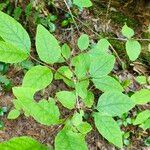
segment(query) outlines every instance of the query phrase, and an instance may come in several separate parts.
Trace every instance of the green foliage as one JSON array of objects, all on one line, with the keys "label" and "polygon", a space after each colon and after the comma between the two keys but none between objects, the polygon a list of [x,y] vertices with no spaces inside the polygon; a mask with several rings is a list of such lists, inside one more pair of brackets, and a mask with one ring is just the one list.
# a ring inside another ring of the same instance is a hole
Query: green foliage
[{"label": "green foliage", "polygon": [[73,0],[73,3],[78,6],[82,8],[83,7],[88,7],[92,6],[92,4],[91,0]]},{"label": "green foliage", "polygon": [[36,46],[37,52],[39,56],[40,59],[45,62],[48,63],[52,64],[58,61],[61,55],[61,47],[60,47],[58,42],[55,37],[51,34],[49,32],[46,28],[41,25],[38,25],[37,29],[36,40]]},{"label": "green foliage", "polygon": [[[117,122],[115,120],[120,117],[124,122],[121,124],[125,126],[132,123],[130,118],[126,122],[124,121],[128,116],[128,112],[137,104],[145,104],[150,102],[150,90],[142,89],[140,91],[136,92],[130,97],[126,94],[122,94],[126,90],[121,85],[115,78],[111,76],[111,72],[114,68],[116,61],[114,54],[108,49],[112,47],[108,40],[104,38],[99,40],[95,46],[91,48],[89,36],[85,34],[82,34],[77,41],[77,45],[80,51],[73,53],[67,43],[60,47],[59,42],[46,28],[41,25],[37,25],[36,42],[36,48],[40,61],[31,56],[30,58],[37,61],[38,65],[28,68],[26,72],[21,87],[13,87],[13,94],[17,98],[13,100],[14,108],[8,113],[8,119],[14,119],[20,116],[19,115],[24,113],[25,116],[34,118],[37,122],[47,126],[60,124],[63,128],[57,135],[55,139],[55,150],[89,150],[85,140],[87,133],[91,131],[92,129],[91,125],[87,122],[87,118],[93,120],[92,117],[94,117],[94,123],[100,134],[111,143],[120,148],[123,148],[123,142],[122,133]],[[8,63],[15,63],[22,62],[30,56],[29,52],[31,47],[29,36],[22,26],[14,19],[2,12],[0,12],[0,34],[3,40],[0,43],[0,61]],[[141,51],[141,45],[135,39],[131,39],[134,34],[133,30],[125,25],[122,30],[122,34],[126,37],[126,50],[130,60],[133,61],[137,59]],[[69,87],[65,90],[55,93],[55,98],[49,97],[46,99],[42,98],[37,102],[34,98],[36,92],[43,90],[50,85],[53,79],[53,71],[55,80],[61,80]],[[13,139],[10,141],[0,144],[2,147],[9,145],[15,149],[29,149],[29,144],[31,149],[48,149],[44,146],[43,146],[32,139],[27,137],[22,137]],[[135,120],[134,125],[138,125],[145,130],[149,128],[150,116],[147,110],[138,115]],[[90,7],[92,4],[90,0],[74,0],[73,3],[80,7]],[[59,110],[60,105],[61,105],[71,110],[68,118],[60,118],[61,117]],[[27,18],[30,15],[31,6],[28,6],[30,9],[26,11]],[[47,19],[51,21],[56,21],[53,17]],[[100,92],[93,91],[94,88],[98,89]],[[121,118],[125,114],[126,116],[124,120]],[[60,64],[58,65],[53,65],[55,62]],[[96,108],[97,97],[99,97]],[[39,65],[40,62],[43,66]],[[59,68],[53,68],[56,66]]]},{"label": "green foliage", "polygon": [[28,54],[24,51],[21,49],[19,49],[15,46],[11,44],[6,42],[0,41],[0,61],[7,63],[16,63],[21,62],[26,59],[28,58]]},{"label": "green foliage", "polygon": [[150,102],[150,90],[146,89],[141,89],[141,90],[134,93],[131,97],[131,98],[135,103],[136,104],[140,105],[145,104],[149,102]]},{"label": "green foliage", "polygon": [[125,47],[126,47],[126,51],[128,56],[131,61],[135,61],[139,56],[141,52],[141,47],[140,43],[136,40],[131,39],[131,38],[134,34],[134,33],[133,29],[130,28],[125,24],[122,29],[122,33],[127,39],[128,37]]},{"label": "green foliage", "polygon": [[57,92],[56,95],[58,99],[62,104],[63,106],[69,109],[73,109],[75,107],[76,99],[76,94],[75,96],[74,92],[64,91],[59,91],[61,92]]},{"label": "green foliage", "polygon": [[141,52],[141,46],[139,42],[134,40],[128,40],[126,43],[126,50],[130,60],[133,61],[135,61],[137,59]]},{"label": "green foliage", "polygon": [[22,137],[17,137],[13,138],[6,142],[0,143],[0,149],[3,150],[10,150],[14,149],[15,150],[15,149],[20,150],[25,150],[29,149],[36,150],[48,150],[50,149],[45,146],[39,143],[35,140],[29,137],[24,136]]},{"label": "green foliage", "polygon": [[123,30],[121,30],[123,35],[127,38],[130,39],[133,35],[134,37],[134,30],[129,27],[125,24],[122,29]]},{"label": "green foliage", "polygon": [[87,49],[89,45],[89,36],[85,34],[83,34],[79,37],[78,42],[77,44],[80,50],[83,51]]},{"label": "green foliage", "polygon": [[19,110],[15,109],[13,111],[12,109],[9,113],[7,118],[10,119],[14,119],[18,118],[20,114]]},{"label": "green foliage", "polygon": [[30,39],[28,34],[25,30],[21,25],[20,23],[19,23],[14,19],[8,15],[0,11],[0,35],[6,42],[10,43],[15,46],[16,46],[18,50],[19,49],[27,53],[29,53],[31,46]]},{"label": "green foliage", "polygon": [[110,91],[108,92],[108,91],[106,92],[100,96],[99,100],[98,101],[97,108],[99,112],[112,116],[121,116],[122,114],[127,112],[134,107],[135,104],[132,101],[127,95],[120,93],[122,92],[114,91]]},{"label": "green foliage", "polygon": [[33,67],[28,71],[24,77],[23,82],[23,87],[29,87],[35,89],[35,91],[43,89],[49,85],[52,81],[53,77],[52,71],[48,68],[47,67],[38,65],[38,66]]},{"label": "green foliage", "polygon": [[150,110],[146,110],[138,114],[134,122],[134,125],[142,124],[144,122],[149,118],[150,118]]},{"label": "green foliage", "polygon": [[112,117],[99,113],[95,113],[94,116],[95,124],[97,128],[101,135],[107,139],[107,140],[115,145],[120,148],[123,146],[122,139],[122,133],[117,123]]}]

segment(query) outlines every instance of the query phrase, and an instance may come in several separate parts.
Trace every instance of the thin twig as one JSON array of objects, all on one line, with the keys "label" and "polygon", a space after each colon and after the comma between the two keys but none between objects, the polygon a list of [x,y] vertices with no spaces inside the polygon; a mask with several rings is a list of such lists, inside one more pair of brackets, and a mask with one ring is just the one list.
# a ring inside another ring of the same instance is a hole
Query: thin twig
[{"label": "thin twig", "polygon": [[66,1],[67,0],[64,0],[64,2],[69,12],[69,14],[70,14],[73,21],[78,31],[79,34],[80,32],[78,26],[74,18],[74,16],[71,11],[71,10]]}]

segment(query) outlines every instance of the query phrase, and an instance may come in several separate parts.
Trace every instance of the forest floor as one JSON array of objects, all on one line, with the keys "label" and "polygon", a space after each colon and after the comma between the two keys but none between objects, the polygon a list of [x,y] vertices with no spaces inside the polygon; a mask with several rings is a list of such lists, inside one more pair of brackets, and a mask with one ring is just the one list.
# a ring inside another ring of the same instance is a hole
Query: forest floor
[{"label": "forest floor", "polygon": [[[125,22],[136,31],[136,38],[142,39],[143,38],[149,38],[146,32],[148,26],[150,22],[150,9],[145,9],[145,7],[139,4],[126,2],[115,2],[107,0],[97,0],[93,1],[94,7],[80,11],[76,8],[72,8],[72,12],[75,16],[75,19],[77,27],[73,23],[69,23],[65,26],[62,25],[62,23],[67,17],[68,13],[68,9],[63,1],[56,0],[53,6],[49,4],[43,0],[36,0],[31,10],[30,15],[26,21],[25,16],[25,10],[30,1],[18,1],[18,3],[12,1],[0,2],[8,4],[1,9],[14,17],[14,10],[18,7],[22,9],[22,13],[17,20],[25,27],[28,32],[34,44],[34,40],[36,29],[37,23],[42,22],[43,24],[47,24],[46,20],[43,19],[50,13],[55,15],[58,17],[54,24],[56,29],[53,33],[57,39],[63,43],[68,43],[72,48],[76,48],[76,41],[79,36],[79,32],[88,34],[92,40],[91,42],[97,42],[99,38],[107,36],[123,62],[128,65],[127,70],[121,70],[116,64],[116,74],[121,78],[131,79],[132,81],[128,90],[135,91],[141,86],[135,82],[134,77],[140,74],[148,76],[150,75],[150,53],[147,51],[148,47],[144,46],[140,57],[136,62],[132,63],[128,62],[128,60],[125,54],[124,42],[120,40],[122,36],[120,31]],[[16,120],[7,120],[7,113],[6,113],[1,119],[4,123],[4,128],[0,132],[0,142],[7,140],[13,137],[25,135],[30,136],[36,139],[42,143],[49,145],[49,144],[53,145],[55,136],[62,127],[63,126],[49,126],[51,127],[44,126],[38,123],[32,118],[28,118],[22,115]],[[130,139],[132,144],[128,145],[125,149],[140,150],[146,150],[150,149],[150,147],[146,147],[144,144],[144,140],[150,135],[150,131],[144,132],[137,128],[130,126],[123,130],[132,132]],[[33,65],[36,62],[31,62],[28,64],[24,65],[22,70],[22,65],[9,65],[6,75],[9,80],[11,80],[13,86],[18,86],[21,84],[23,76],[26,71],[26,69]],[[90,150],[112,150],[116,148],[112,146],[105,141],[96,130],[91,131],[86,138]],[[12,107],[12,101],[14,97],[11,90],[6,91],[2,89],[0,95],[0,107],[7,107],[9,111]],[[51,96],[53,97],[55,92],[59,89],[67,89],[68,87],[59,81],[55,81],[51,86],[47,87],[44,97]],[[61,108],[63,111],[62,115],[67,117],[68,111],[63,108]],[[40,99],[43,95],[37,92],[36,99]],[[141,109],[149,108],[150,110],[150,105],[144,105]],[[32,54],[36,55],[34,48],[35,47],[33,44]],[[145,45],[148,43],[145,41],[140,41]],[[146,87],[150,89],[150,86]]]}]

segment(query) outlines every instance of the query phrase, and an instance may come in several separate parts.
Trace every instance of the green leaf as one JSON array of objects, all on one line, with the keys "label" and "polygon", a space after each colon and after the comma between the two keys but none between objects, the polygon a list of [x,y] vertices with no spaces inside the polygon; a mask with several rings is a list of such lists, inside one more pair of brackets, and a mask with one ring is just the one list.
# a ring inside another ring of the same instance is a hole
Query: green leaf
[{"label": "green leaf", "polygon": [[134,30],[129,27],[125,24],[122,29],[121,31],[124,36],[130,39],[134,34]]},{"label": "green leaf", "polygon": [[20,113],[20,111],[16,109],[12,110],[9,112],[9,113],[7,118],[10,119],[15,119],[19,117]]},{"label": "green leaf", "polygon": [[83,97],[83,99],[87,97],[87,93],[88,93],[87,89],[89,85],[89,80],[85,80],[83,81],[77,82],[75,86],[76,92],[82,99]]},{"label": "green leaf", "polygon": [[74,92],[64,91],[59,91],[61,92],[57,92],[56,95],[58,99],[62,104],[63,106],[69,109],[73,109],[75,107],[76,99],[76,94],[75,96]]},{"label": "green leaf", "polygon": [[71,81],[72,76],[73,78],[73,73],[71,71],[68,66],[63,66],[61,67],[57,70],[55,74],[55,78],[56,80],[61,79],[69,86],[72,87],[74,87],[74,82]]},{"label": "green leaf", "polygon": [[99,54],[99,52],[102,52],[107,53],[109,49],[110,44],[107,39],[103,38],[104,39],[100,39],[94,48],[92,49],[93,53]]},{"label": "green leaf", "polygon": [[83,51],[87,49],[89,45],[89,36],[86,34],[82,34],[79,38],[77,42],[77,44],[80,50]]},{"label": "green leaf", "polygon": [[128,96],[121,93],[122,92],[114,91],[108,91],[110,92],[105,92],[105,93],[101,95],[98,101],[97,107],[98,111],[106,114],[112,116],[121,116],[122,114],[127,112],[134,107],[135,104],[133,102]]},{"label": "green leaf", "polygon": [[117,123],[112,117],[104,115],[99,113],[95,113],[94,116],[94,118],[95,124],[100,134],[110,142],[114,144],[116,146],[120,148],[124,147],[123,146],[122,137],[122,133]]},{"label": "green leaf", "polygon": [[52,81],[53,77],[52,71],[48,68],[47,67],[38,65],[39,66],[32,67],[25,75],[23,81],[23,87],[29,87],[35,89],[37,91],[43,89],[49,85]]},{"label": "green leaf", "polygon": [[0,41],[0,61],[7,63],[16,63],[21,62],[28,58],[29,55],[27,54],[28,53],[18,48],[11,44],[6,42]]},{"label": "green leaf", "polygon": [[36,46],[37,52],[39,56],[39,58],[43,61],[47,63],[52,64],[58,61],[61,56],[61,47],[60,47],[58,42],[56,38],[51,34],[49,32],[46,28],[41,25],[38,25],[37,29],[36,40]]},{"label": "green leaf", "polygon": [[137,76],[136,79],[137,82],[141,84],[146,84],[147,83],[146,78],[145,76]]},{"label": "green leaf", "polygon": [[55,102],[51,97],[48,101],[43,99],[44,100],[40,100],[40,102],[32,108],[32,110],[31,114],[36,121],[44,125],[53,125],[58,124],[59,120],[60,113],[58,108],[55,103]]},{"label": "green leaf", "polygon": [[66,44],[64,44],[61,49],[62,56],[66,59],[69,59],[71,55],[71,51],[69,46]]},{"label": "green leaf", "polygon": [[17,47],[18,49],[22,50],[27,53],[29,53],[31,46],[30,39],[28,34],[25,30],[20,23],[19,23],[14,19],[8,15],[0,11],[0,35],[5,41],[10,43]]},{"label": "green leaf", "polygon": [[127,55],[128,55],[130,60],[133,61],[135,61],[139,56],[141,52],[141,46],[139,42],[134,40],[128,40],[126,43],[126,47]]},{"label": "green leaf", "polygon": [[134,93],[131,97],[131,99],[136,103],[134,104],[139,104],[140,105],[145,104],[149,102],[150,102],[150,90],[146,89],[141,89],[141,90]]},{"label": "green leaf", "polygon": [[72,58],[71,64],[74,66],[75,66],[75,73],[79,80],[80,79],[81,79],[85,77],[86,76],[90,66],[90,58],[89,54],[85,53],[81,53],[83,54],[79,54],[79,55]]},{"label": "green leaf", "polygon": [[64,129],[60,131],[57,135],[55,139],[55,150],[88,150],[88,148],[84,138],[82,134],[80,133],[76,133],[70,130],[68,130]]},{"label": "green leaf", "polygon": [[150,110],[146,110],[138,114],[133,124],[136,125],[141,124],[147,120],[149,117],[150,119]]},{"label": "green leaf", "polygon": [[73,0],[73,3],[78,6],[81,7],[88,7],[92,6],[92,2],[89,0]]},{"label": "green leaf", "polygon": [[104,76],[110,73],[114,66],[115,62],[115,57],[112,55],[101,52],[101,55],[91,54],[90,55],[90,60],[91,64],[90,65],[90,69],[89,71],[91,75],[91,77],[95,78],[99,78],[100,76]]},{"label": "green leaf", "polygon": [[150,128],[150,118],[148,119],[143,123],[139,126],[144,130],[146,130]]},{"label": "green leaf", "polygon": [[23,98],[28,100],[32,100],[35,93],[35,89],[30,88],[26,87],[13,87],[12,90],[13,90],[13,94],[18,98],[16,99],[22,99]]},{"label": "green leaf", "polygon": [[87,91],[87,94],[85,98],[83,99],[81,99],[87,107],[90,107],[88,108],[92,107],[92,106],[94,102],[94,95],[91,91]]},{"label": "green leaf", "polygon": [[92,130],[92,128],[90,124],[86,122],[84,122],[80,123],[77,127],[77,128],[80,133],[85,135]]},{"label": "green leaf", "polygon": [[124,91],[123,88],[117,80],[110,76],[106,76],[98,78],[93,78],[92,80],[96,88],[104,92],[107,91],[113,91],[111,90],[116,91],[120,91],[120,92]]},{"label": "green leaf", "polygon": [[3,150],[26,150],[30,149],[35,150],[51,150],[49,149],[45,146],[37,142],[37,141],[30,137],[24,136],[20,137],[15,137],[11,139],[8,141],[0,143],[0,149]]}]

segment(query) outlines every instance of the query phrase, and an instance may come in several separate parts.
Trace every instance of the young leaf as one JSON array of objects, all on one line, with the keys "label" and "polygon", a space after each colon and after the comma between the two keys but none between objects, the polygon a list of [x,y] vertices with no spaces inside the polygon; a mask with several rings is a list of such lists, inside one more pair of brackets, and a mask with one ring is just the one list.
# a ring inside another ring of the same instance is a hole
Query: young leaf
[{"label": "young leaf", "polygon": [[75,88],[78,95],[83,99],[87,97],[87,91],[88,93],[87,89],[89,85],[89,80],[83,80],[85,81],[78,82],[76,83]]},{"label": "young leaf", "polygon": [[76,99],[76,94],[75,96],[74,92],[64,91],[59,91],[61,92],[57,92],[56,95],[58,99],[62,104],[63,106],[69,109],[73,109],[75,107]]},{"label": "young leaf", "polygon": [[134,104],[139,104],[140,105],[145,104],[149,102],[150,102],[150,90],[146,89],[141,89],[141,90],[134,93],[131,97],[131,99],[136,103]]},{"label": "young leaf", "polygon": [[71,62],[72,65],[75,66],[75,73],[78,78],[79,79],[84,78],[86,75],[89,69],[90,65],[90,58],[89,54],[85,53],[83,55],[83,53],[79,55],[74,57],[73,58]]},{"label": "young leaf", "polygon": [[70,55],[71,57],[71,52],[70,47],[66,44],[64,44],[61,49],[62,56],[66,59],[69,59]]},{"label": "young leaf", "polygon": [[134,107],[135,104],[133,102],[128,96],[121,93],[122,92],[114,91],[108,91],[110,92],[105,92],[105,93],[101,95],[98,101],[97,107],[98,111],[106,114],[112,116],[121,116],[122,114],[127,112]]},{"label": "young leaf", "polygon": [[143,123],[139,126],[144,130],[146,130],[150,128],[150,118],[148,119]]},{"label": "young leaf", "polygon": [[61,79],[69,86],[74,88],[74,83],[75,82],[71,81],[72,76],[73,78],[73,73],[71,71],[68,66],[63,66],[61,67],[57,70],[55,74],[55,78],[56,80]]},{"label": "young leaf", "polygon": [[57,135],[55,139],[55,150],[88,150],[88,148],[84,138],[82,134],[80,133],[76,133],[70,130],[64,129],[60,131]]},{"label": "young leaf", "polygon": [[126,43],[126,47],[127,55],[128,55],[130,60],[133,61],[135,61],[137,59],[141,52],[141,46],[139,42],[134,40],[128,40]]},{"label": "young leaf", "polygon": [[27,53],[29,53],[31,46],[30,39],[28,34],[25,30],[20,23],[19,23],[14,19],[8,15],[0,11],[0,35],[5,41],[10,43],[17,47],[18,49],[22,50]]},{"label": "young leaf", "polygon": [[121,31],[123,35],[129,39],[134,35],[134,30],[129,27],[125,24],[122,29]]},{"label": "young leaf", "polygon": [[90,106],[91,108],[94,102],[94,95],[91,91],[87,91],[87,96],[83,99],[82,100],[86,106],[90,108]]},{"label": "young leaf", "polygon": [[10,119],[15,119],[19,117],[20,113],[20,111],[16,109],[12,110],[9,112],[9,113],[7,118]]},{"label": "young leaf", "polygon": [[114,66],[115,62],[115,57],[112,55],[111,55],[101,52],[101,55],[90,54],[90,60],[91,64],[90,65],[90,69],[89,71],[91,75],[91,77],[95,78],[99,78],[100,76],[104,76],[110,73]]},{"label": "young leaf", "polygon": [[30,137],[24,136],[21,137],[15,137],[11,139],[8,141],[1,143],[0,144],[0,149],[3,150],[26,150],[30,149],[35,150],[52,150],[43,145],[37,142],[37,141]]},{"label": "young leaf", "polygon": [[36,121],[44,125],[51,125],[58,124],[59,120],[60,113],[58,108],[55,103],[55,102],[51,97],[48,101],[43,99],[44,100],[42,100],[33,107],[32,110],[31,114]]},{"label": "young leaf", "polygon": [[80,50],[83,51],[87,49],[89,45],[89,36],[86,34],[82,34],[79,38],[77,44]]},{"label": "young leaf", "polygon": [[147,120],[149,117],[150,119],[150,110],[146,110],[138,114],[133,124],[136,125],[141,124]]},{"label": "young leaf", "polygon": [[23,51],[23,50],[18,48],[11,44],[6,42],[0,41],[0,61],[7,63],[16,63],[21,62],[28,58],[29,54],[28,56],[27,52]]},{"label": "young leaf", "polygon": [[73,0],[73,3],[78,6],[82,8],[83,7],[88,7],[92,6],[92,2],[89,0]]},{"label": "young leaf", "polygon": [[39,56],[39,58],[43,61],[47,63],[52,64],[58,61],[61,56],[61,47],[60,47],[58,42],[56,38],[51,34],[50,33],[46,28],[41,25],[38,25],[37,29],[36,40],[36,46],[37,52]]},{"label": "young leaf", "polygon": [[95,87],[104,92],[107,91],[112,91],[113,90],[122,92],[123,90],[123,88],[117,80],[110,76],[105,76],[103,77],[97,78],[93,78],[92,80],[95,86]]},{"label": "young leaf", "polygon": [[29,87],[35,89],[37,91],[43,89],[49,85],[52,81],[53,77],[52,71],[48,68],[47,67],[38,65],[39,66],[32,67],[25,75],[23,81],[23,87]]},{"label": "young leaf", "polygon": [[107,39],[103,39],[105,38],[101,39],[100,39],[94,48],[92,49],[93,53],[99,54],[99,52],[102,52],[107,53],[109,48],[110,44]]},{"label": "young leaf", "polygon": [[123,146],[122,137],[122,133],[117,123],[112,117],[104,115],[99,113],[95,113],[94,116],[94,121],[97,128],[100,134],[110,142],[114,144],[116,146],[120,148],[124,147]]}]

